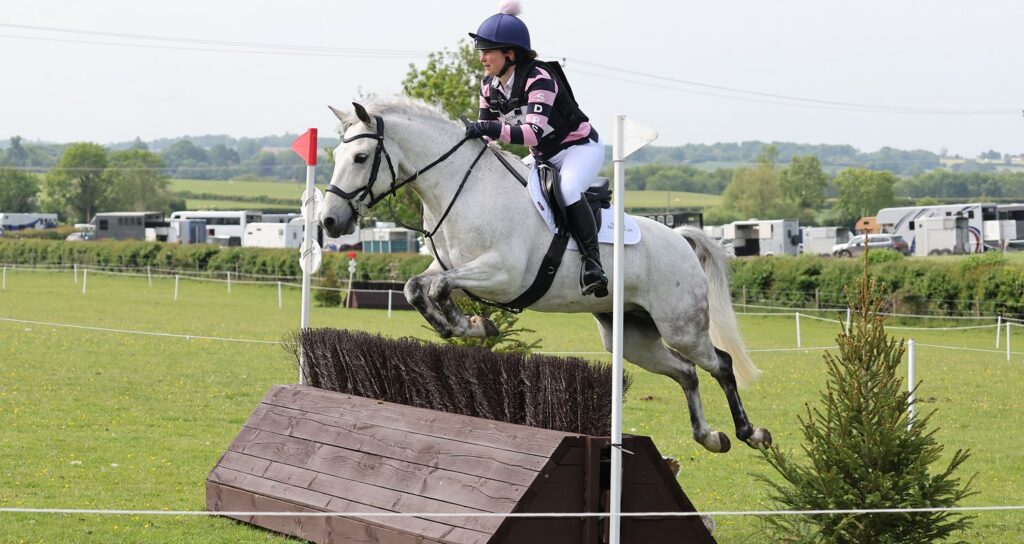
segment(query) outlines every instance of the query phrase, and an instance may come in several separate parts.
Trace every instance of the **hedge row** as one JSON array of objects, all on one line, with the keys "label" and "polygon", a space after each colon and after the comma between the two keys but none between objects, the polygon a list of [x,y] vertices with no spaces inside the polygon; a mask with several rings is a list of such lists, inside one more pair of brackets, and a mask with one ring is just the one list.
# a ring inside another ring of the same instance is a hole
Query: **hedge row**
[{"label": "hedge row", "polygon": [[[301,276],[298,251],[294,249],[277,249],[222,247],[210,244],[183,245],[135,241],[107,241],[70,242],[40,239],[0,239],[0,263],[39,266],[49,265],[70,266],[74,264],[104,268],[143,268],[148,266],[194,273],[214,273],[230,271],[237,274],[295,277]],[[405,280],[423,271],[430,264],[430,257],[411,254],[373,254],[357,253],[357,280]],[[324,252],[322,269],[331,266],[339,277],[347,278],[348,254]]]},{"label": "hedge row", "polygon": [[[993,252],[963,258],[905,258],[886,249],[871,253],[870,272],[887,285],[891,293],[891,310],[902,313],[952,315],[996,313],[1024,319],[1024,265],[1009,263],[1001,253]],[[126,241],[63,242],[54,240],[0,238],[0,263],[27,265],[70,265],[74,263],[98,267],[152,267],[203,273],[232,272],[242,274],[297,277],[301,275],[297,250],[291,249],[225,248],[207,244],[189,245]],[[846,307],[845,290],[864,269],[860,259],[837,259],[812,256],[772,257],[731,260],[733,297],[738,302],[765,302],[797,307]],[[423,271],[431,261],[429,256],[404,254],[357,254],[357,279],[403,281]],[[324,267],[332,267],[339,278],[347,278],[347,254],[324,252]]]},{"label": "hedge row", "polygon": [[[1024,265],[1010,263],[999,251],[962,258],[906,258],[887,250],[878,250],[870,256],[869,272],[885,283],[889,292],[890,311],[913,314],[962,315],[997,314],[1024,319]],[[748,302],[769,301],[797,307],[846,307],[845,290],[863,271],[863,259],[839,259],[811,256],[732,259],[732,288],[735,301],[742,302],[744,295]]]}]

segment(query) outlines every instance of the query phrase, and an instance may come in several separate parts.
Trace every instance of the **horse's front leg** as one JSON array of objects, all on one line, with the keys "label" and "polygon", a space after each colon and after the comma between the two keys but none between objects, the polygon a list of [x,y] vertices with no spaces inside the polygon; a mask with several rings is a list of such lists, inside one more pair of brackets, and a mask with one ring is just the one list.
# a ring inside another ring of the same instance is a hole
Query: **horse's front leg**
[{"label": "horse's front leg", "polygon": [[461,266],[434,274],[423,280],[429,280],[429,286],[426,290],[426,298],[432,306],[441,312],[450,328],[450,336],[469,337],[481,337],[497,335],[499,331],[491,321],[481,316],[467,317],[452,298],[452,292],[457,289],[473,290],[483,287],[493,288],[506,286],[511,280],[509,273],[496,256],[488,255]]},{"label": "horse's front leg", "polygon": [[452,287],[453,282],[450,276],[439,274],[432,278],[429,293],[429,298],[436,302],[439,309],[443,312],[452,328],[455,336],[463,337],[467,336],[482,338],[488,336],[494,336],[499,334],[497,327],[488,319],[479,315],[468,317],[458,306],[451,297]]},{"label": "horse's front leg", "polygon": [[454,335],[453,329],[446,316],[438,307],[436,303],[428,296],[427,292],[434,276],[440,273],[440,266],[435,267],[436,261],[425,272],[408,280],[405,285],[404,290],[407,301],[420,312],[424,318],[438,333],[443,338],[448,338]]}]

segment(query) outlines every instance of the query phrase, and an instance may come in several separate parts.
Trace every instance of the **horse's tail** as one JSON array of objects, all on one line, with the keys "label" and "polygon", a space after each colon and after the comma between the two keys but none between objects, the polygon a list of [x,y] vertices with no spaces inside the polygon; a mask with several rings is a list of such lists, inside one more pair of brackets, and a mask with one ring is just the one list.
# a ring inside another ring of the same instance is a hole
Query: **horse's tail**
[{"label": "horse's tail", "polygon": [[710,321],[709,333],[713,344],[731,355],[734,373],[740,386],[749,385],[759,377],[760,371],[754,365],[739,334],[736,318],[733,310],[729,284],[730,269],[727,261],[729,257],[726,249],[699,229],[691,226],[686,226],[676,229],[693,247],[695,252],[707,278],[709,290],[708,294]]}]

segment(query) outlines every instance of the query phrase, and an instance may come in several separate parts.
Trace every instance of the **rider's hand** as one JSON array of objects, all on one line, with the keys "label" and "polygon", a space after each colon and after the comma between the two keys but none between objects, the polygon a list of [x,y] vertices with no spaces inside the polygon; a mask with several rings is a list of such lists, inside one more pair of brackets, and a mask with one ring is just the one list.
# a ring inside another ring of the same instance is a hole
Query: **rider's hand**
[{"label": "rider's hand", "polygon": [[470,139],[477,139],[486,135],[486,130],[485,126],[482,122],[476,121],[478,122],[471,122],[467,124],[465,136]]}]

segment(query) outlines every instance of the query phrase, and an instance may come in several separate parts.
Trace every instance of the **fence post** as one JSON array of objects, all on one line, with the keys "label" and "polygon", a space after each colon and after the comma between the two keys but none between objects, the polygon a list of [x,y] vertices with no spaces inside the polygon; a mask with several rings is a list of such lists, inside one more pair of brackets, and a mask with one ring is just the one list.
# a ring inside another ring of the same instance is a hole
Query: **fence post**
[{"label": "fence post", "polygon": [[815,287],[815,308],[816,310],[820,309],[819,296],[819,288]]},{"label": "fence post", "polygon": [[78,264],[74,262],[73,267],[73,273],[74,283],[77,284],[78,282]]},{"label": "fence post", "polygon": [[227,277],[227,289],[229,295],[231,292],[231,271],[226,271]]},{"label": "fence post", "polygon": [[7,267],[5,266],[3,267],[2,278],[2,290],[6,290],[6,275]]},{"label": "fence post", "polygon": [[911,338],[908,342],[908,424],[907,428],[909,432],[912,426],[915,412],[914,409],[915,370],[915,342]]},{"label": "fence post", "polygon": [[796,329],[796,333],[797,349],[802,347],[801,335],[800,318],[800,313],[796,311],[795,316]]},{"label": "fence post", "polygon": [[997,316],[996,339],[996,349],[1000,348],[999,347],[1000,341],[1000,336],[1002,325],[1001,314]]},{"label": "fence post", "polygon": [[846,334],[849,334],[850,329],[851,315],[851,310],[848,306],[846,313],[845,330]]},{"label": "fence post", "polygon": [[178,301],[179,289],[179,283],[180,277],[176,273],[175,278],[175,279],[174,301]]},{"label": "fence post", "polygon": [[388,319],[391,319],[392,315],[392,296],[393,290],[389,288],[388,291],[388,314],[387,312]]},{"label": "fence post", "polygon": [[742,294],[742,312],[745,313],[747,312],[747,288],[744,284]]},{"label": "fence post", "polygon": [[277,281],[278,295],[278,299],[279,309],[283,308],[282,297],[282,288],[281,281]]},{"label": "fence post", "polygon": [[87,283],[87,276],[88,270],[87,268],[83,269],[82,289],[82,293],[84,294],[86,293]]},{"label": "fence post", "polygon": [[1011,361],[1011,340],[1010,336],[1011,326],[1012,322],[1008,321],[1006,323],[1006,332],[1005,336],[1006,344],[1006,357],[1007,361]]},{"label": "fence post", "polygon": [[147,264],[147,273],[148,283],[149,287],[152,287],[151,267],[152,266],[148,265]]}]

